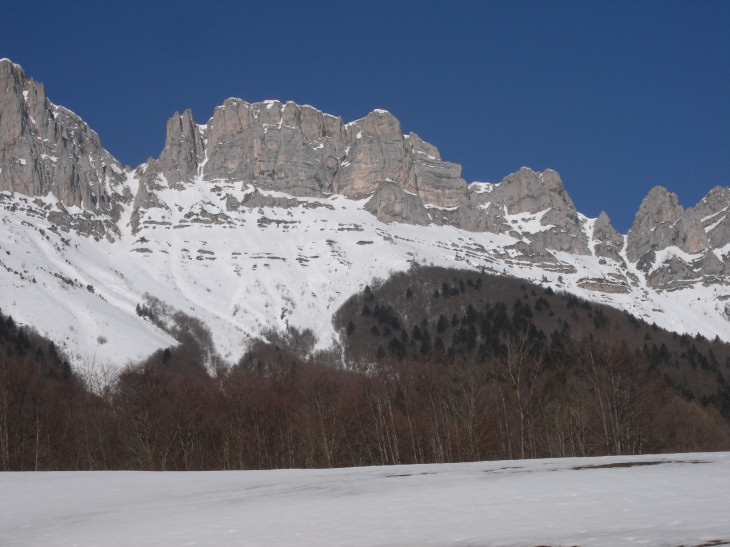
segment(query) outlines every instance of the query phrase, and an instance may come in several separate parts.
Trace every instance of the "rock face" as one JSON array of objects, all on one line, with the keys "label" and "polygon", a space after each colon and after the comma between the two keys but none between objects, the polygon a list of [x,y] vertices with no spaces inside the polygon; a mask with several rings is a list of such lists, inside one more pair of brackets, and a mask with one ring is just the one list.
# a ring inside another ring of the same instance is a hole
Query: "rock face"
[{"label": "rock face", "polygon": [[[727,194],[717,188],[694,209],[683,210],[676,196],[662,187],[654,187],[642,202],[632,227],[627,234],[626,255],[630,262],[636,263],[636,267],[647,275],[647,283],[656,288],[673,289],[698,281],[712,283],[720,281],[727,273],[727,268],[711,248],[707,232],[720,227],[722,234],[723,210],[718,210]],[[717,218],[717,223],[703,224],[703,213],[708,213],[705,222]]]},{"label": "rock face", "polygon": [[403,188],[391,181],[383,181],[365,206],[366,210],[370,212],[383,222],[402,222],[406,220],[411,223],[421,225],[426,225],[430,223],[430,219],[420,198],[415,194],[406,192]]},{"label": "rock face", "polygon": [[124,193],[122,182],[126,179],[122,166],[101,145],[99,137],[77,116],[65,108],[53,105],[47,98],[43,84],[27,78],[22,68],[5,58],[0,63],[0,190],[15,192],[30,196],[44,196],[51,193],[66,207],[76,206],[91,212],[106,214],[117,220],[121,204],[130,200],[132,195]]},{"label": "rock face", "polygon": [[[497,216],[498,221],[492,225],[502,226],[504,216],[529,215],[540,215],[539,224],[529,238],[542,244],[545,248],[577,254],[590,254],[588,247],[587,237],[582,228],[578,214],[572,201],[565,191],[560,177],[555,171],[547,170],[541,173],[524,167],[517,172],[507,176],[501,183],[492,186],[489,191],[475,192],[470,193],[470,202],[482,205],[491,204],[490,212]],[[518,219],[513,218],[510,222],[519,223]]]},{"label": "rock face", "polygon": [[[165,148],[148,172],[163,175],[170,184],[189,182],[198,175],[209,181],[218,179],[233,180],[271,190],[282,191],[295,196],[319,197],[335,193],[353,197],[371,194],[386,180],[393,181],[406,191],[418,195],[424,203],[448,207],[460,205],[466,201],[466,182],[462,179],[460,165],[442,161],[435,147],[423,141],[415,134],[404,136],[398,120],[387,111],[377,110],[360,120],[346,124],[340,118],[325,114],[309,106],[299,106],[292,102],[269,101],[251,104],[239,99],[229,99],[217,108],[205,127],[196,125],[189,110],[180,115],[176,113],[168,122]],[[417,222],[405,216],[403,222]]]},{"label": "rock face", "polygon": [[333,180],[338,168],[338,153],[343,147],[344,127],[340,119],[325,115],[311,107],[301,107],[291,102],[283,105],[277,101],[253,104],[237,99],[227,99],[223,105],[217,108],[206,126],[200,128],[206,145],[205,154],[207,160],[202,168],[202,175],[207,180],[222,179],[253,183],[262,188],[283,191],[295,196],[319,196],[332,192]]},{"label": "rock face", "polygon": [[411,146],[409,159],[413,162],[415,185],[414,191],[418,194],[424,203],[444,207],[454,207],[462,205],[467,201],[466,192],[466,185],[461,176],[461,165],[442,161],[438,149],[422,140],[412,131],[408,136],[408,142]]},{"label": "rock face", "polygon": [[701,222],[706,234],[709,246],[726,266],[730,266],[730,225],[730,188],[717,186],[710,191],[697,205],[693,210],[696,216]]},{"label": "rock face", "polygon": [[624,239],[613,227],[607,214],[603,210],[593,225],[593,231],[592,235],[595,242],[593,251],[598,257],[610,258],[618,262],[622,261],[620,254],[624,244]]},{"label": "rock face", "polygon": [[205,148],[201,130],[193,120],[192,111],[188,109],[184,111],[182,115],[176,112],[167,122],[166,142],[164,148],[159,157],[159,162],[162,171],[170,181],[188,181],[197,174],[200,166],[205,158]]},{"label": "rock face", "polygon": [[692,210],[685,211],[679,203],[676,194],[669,193],[665,188],[657,186],[652,189],[642,202],[632,227],[629,231],[627,237],[627,256],[631,262],[641,262],[646,253],[660,251],[673,245],[688,254],[700,253],[708,248],[708,242],[702,226],[697,217]]}]

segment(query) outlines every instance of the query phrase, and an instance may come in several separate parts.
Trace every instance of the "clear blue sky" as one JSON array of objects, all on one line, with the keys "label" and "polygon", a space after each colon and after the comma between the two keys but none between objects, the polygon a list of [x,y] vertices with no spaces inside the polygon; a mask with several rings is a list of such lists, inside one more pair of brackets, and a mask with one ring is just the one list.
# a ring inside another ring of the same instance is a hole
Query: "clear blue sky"
[{"label": "clear blue sky", "polygon": [[350,121],[381,107],[398,116],[405,132],[413,131],[439,148],[442,158],[462,164],[464,179],[496,182],[522,166],[557,169],[579,210],[592,217],[605,209],[620,232],[628,229],[643,197],[653,185],[662,185],[679,195],[680,203],[691,207],[715,185],[730,186],[730,1],[678,2],[674,1],[410,2],[207,2],[185,6],[177,2],[41,2],[17,0],[3,5],[0,54],[22,65],[28,74],[45,83],[50,100],[74,110],[98,132],[105,147],[123,163],[134,166],[159,153],[164,144],[166,121],[173,112],[191,108],[198,123],[205,123],[215,107],[232,95],[252,102],[272,98],[309,104]]}]

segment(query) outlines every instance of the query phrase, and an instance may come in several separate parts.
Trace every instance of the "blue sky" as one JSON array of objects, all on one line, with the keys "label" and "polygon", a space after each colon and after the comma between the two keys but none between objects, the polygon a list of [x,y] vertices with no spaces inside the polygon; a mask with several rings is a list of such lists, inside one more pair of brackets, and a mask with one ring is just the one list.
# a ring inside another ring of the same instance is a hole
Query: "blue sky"
[{"label": "blue sky", "polygon": [[0,54],[22,65],[28,74],[45,83],[50,100],[74,110],[98,132],[105,147],[123,163],[134,166],[159,153],[164,144],[166,121],[173,112],[191,108],[198,123],[205,123],[215,107],[232,95],[252,102],[272,98],[311,105],[350,121],[383,107],[399,118],[405,132],[412,131],[438,147],[444,159],[462,164],[464,179],[496,182],[522,166],[558,170],[579,211],[594,217],[604,208],[619,231],[626,232],[641,201],[653,185],[661,185],[678,194],[681,204],[691,207],[715,185],[730,186],[730,1],[540,2],[391,2],[215,2],[183,4],[176,2],[7,2],[3,9]]}]

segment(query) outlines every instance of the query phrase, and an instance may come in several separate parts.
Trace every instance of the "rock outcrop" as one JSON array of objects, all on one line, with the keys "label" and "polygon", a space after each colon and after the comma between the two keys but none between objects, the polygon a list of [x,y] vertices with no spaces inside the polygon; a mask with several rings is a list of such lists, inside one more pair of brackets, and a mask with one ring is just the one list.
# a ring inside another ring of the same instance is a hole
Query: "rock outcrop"
[{"label": "rock outcrop", "polygon": [[[723,263],[712,250],[706,231],[716,227],[708,224],[706,228],[700,216],[704,212],[710,212],[708,220],[721,215],[723,211],[714,211],[722,202],[722,189],[716,189],[714,196],[703,201],[697,208],[685,210],[678,202],[677,196],[662,187],[654,187],[642,202],[632,227],[627,234],[626,257],[647,275],[647,284],[655,288],[671,289],[680,288],[694,282],[714,283],[721,281],[727,270]],[[721,218],[717,226],[723,223]]]},{"label": "rock outcrop", "polygon": [[431,222],[422,201],[418,195],[406,191],[400,186],[388,180],[381,183],[367,203],[364,208],[383,222],[406,222],[419,225],[425,225]]},{"label": "rock outcrop", "polygon": [[593,251],[596,256],[613,259],[618,262],[623,262],[620,254],[624,244],[624,238],[614,228],[611,224],[608,215],[602,210],[593,225],[592,237],[595,241]]},{"label": "rock outcrop", "polygon": [[709,246],[725,265],[730,266],[730,188],[716,186],[694,207],[693,211],[702,224]]},{"label": "rock outcrop", "polygon": [[240,181],[245,184],[252,183],[264,189],[284,191],[295,196],[320,196],[332,192],[333,180],[339,166],[338,154],[343,150],[344,126],[341,119],[326,115],[309,106],[301,107],[291,102],[284,104],[274,101],[253,104],[237,99],[227,99],[223,105],[215,109],[213,116],[201,130],[204,138],[206,160],[201,173],[205,180],[223,179]]},{"label": "rock outcrop", "polygon": [[[492,226],[501,226],[505,217],[525,214],[532,215],[540,215],[539,225],[532,228],[528,235],[529,239],[540,242],[545,248],[577,254],[590,254],[587,237],[582,228],[579,216],[572,201],[565,190],[559,175],[554,171],[536,172],[524,166],[517,172],[507,176],[498,184],[492,185],[488,191],[470,193],[470,202],[481,205],[492,205],[486,212],[497,215],[497,222],[493,222]],[[519,218],[508,219],[507,225],[521,223]]]},{"label": "rock outcrop", "polygon": [[3,58],[0,62],[0,190],[15,192],[30,196],[44,196],[51,193],[66,207],[79,207],[87,211],[109,215],[114,221],[118,218],[121,203],[128,202],[132,196],[124,190],[125,173],[120,163],[102,148],[98,135],[74,113],[48,101],[43,84],[28,78],[21,67]]},{"label": "rock outcrop", "polygon": [[181,115],[177,112],[168,120],[165,145],[159,157],[160,171],[164,173],[169,181],[188,181],[198,174],[199,169],[205,158],[205,147],[201,129],[193,120],[192,110],[188,109]]},{"label": "rock outcrop", "polygon": [[418,194],[424,204],[442,207],[454,207],[462,205],[467,201],[466,191],[468,186],[461,177],[461,165],[454,163],[442,161],[438,149],[434,146],[424,141],[412,131],[407,137],[410,148],[406,147],[410,153],[408,159],[414,164],[414,175],[415,187],[412,191]]},{"label": "rock outcrop", "polygon": [[[346,124],[340,118],[325,114],[309,106],[299,106],[292,102],[268,101],[254,104],[238,99],[228,99],[217,109],[205,126],[195,125],[190,111],[175,115],[168,121],[166,144],[158,160],[150,162],[149,177],[161,174],[172,185],[189,182],[198,175],[209,181],[219,179],[240,181],[244,184],[253,184],[263,189],[281,191],[297,197],[321,197],[334,193],[356,198],[373,193],[383,181],[391,180],[406,191],[418,195],[423,203],[446,207],[458,206],[466,202],[466,182],[462,179],[460,165],[442,161],[437,149],[414,134],[404,135],[398,120],[387,111],[377,110],[362,119]],[[404,216],[402,222],[421,222]]]},{"label": "rock outcrop", "polygon": [[649,193],[642,202],[632,227],[627,234],[627,256],[630,261],[642,263],[647,253],[660,251],[669,247],[673,246],[688,254],[697,254],[705,251],[708,247],[707,239],[702,226],[699,220],[692,210],[685,211],[679,203],[676,194],[670,193],[664,187],[656,186]]}]

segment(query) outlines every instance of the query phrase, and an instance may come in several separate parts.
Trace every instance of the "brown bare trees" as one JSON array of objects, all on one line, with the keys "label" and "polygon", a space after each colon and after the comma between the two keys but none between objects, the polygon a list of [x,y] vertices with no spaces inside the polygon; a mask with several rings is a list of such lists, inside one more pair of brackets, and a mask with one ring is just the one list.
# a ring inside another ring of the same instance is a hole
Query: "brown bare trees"
[{"label": "brown bare trees", "polygon": [[411,339],[439,332],[437,316],[431,323],[419,321],[407,343],[409,357],[392,356],[351,370],[301,359],[284,347],[259,348],[255,356],[234,367],[217,369],[213,375],[199,362],[201,353],[183,348],[162,351],[114,376],[103,370],[76,376],[49,343],[21,331],[0,317],[0,468],[5,469],[139,469],[162,470],[321,467],[465,461],[498,458],[556,457],[667,451],[730,449],[730,426],[714,406],[685,398],[654,365],[653,353],[631,350],[617,338],[599,341],[589,336],[576,340],[566,332],[554,332],[548,339],[530,323],[528,307],[521,303],[510,317],[505,306],[468,310],[453,322],[451,352],[444,347],[423,353]]}]

